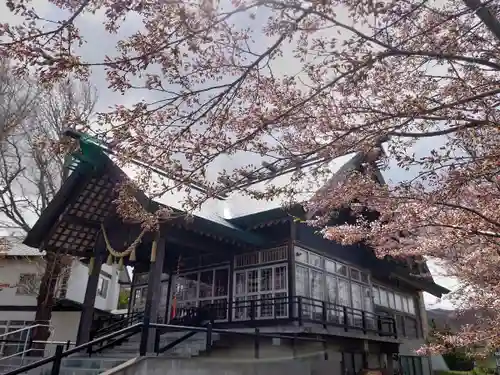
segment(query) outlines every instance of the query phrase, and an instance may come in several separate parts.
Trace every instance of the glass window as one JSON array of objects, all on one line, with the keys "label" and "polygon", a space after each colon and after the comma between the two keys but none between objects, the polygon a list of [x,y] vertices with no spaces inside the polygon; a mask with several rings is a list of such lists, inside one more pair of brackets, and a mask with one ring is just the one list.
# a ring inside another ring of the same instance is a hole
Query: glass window
[{"label": "glass window", "polygon": [[281,292],[279,293],[275,293],[275,296],[278,302],[274,305],[276,317],[282,317],[287,315],[288,313],[287,308],[288,310],[288,305],[286,301],[287,293],[285,292]]},{"label": "glass window", "polygon": [[363,306],[361,305],[363,304],[362,293],[361,285],[353,282],[351,283],[352,295],[352,307],[361,310]]},{"label": "glass window", "polygon": [[407,313],[409,312],[408,302],[408,298],[405,296],[403,296],[403,301],[402,299],[403,305],[403,311]]},{"label": "glass window", "polygon": [[339,277],[338,284],[338,290],[339,304],[345,306],[350,306],[350,294],[351,296],[349,283],[347,280],[341,279]]},{"label": "glass window", "polygon": [[343,276],[346,276],[347,278],[347,271],[348,273],[347,267],[346,265],[340,264],[338,262],[337,267],[337,273]]},{"label": "glass window", "polygon": [[109,280],[102,277],[100,277],[98,281],[97,294],[99,296],[103,298],[107,298],[107,294],[109,286]]},{"label": "glass window", "polygon": [[351,268],[350,269],[350,275],[351,279],[358,281],[360,280],[360,272],[358,270]]},{"label": "glass window", "polygon": [[380,292],[379,288],[374,286],[372,289],[373,294],[373,298],[374,304],[379,305],[381,304],[380,296]]},{"label": "glass window", "polygon": [[260,291],[268,291],[272,290],[272,273],[273,269],[271,268],[265,268],[260,270],[261,274],[260,287]]},{"label": "glass window", "polygon": [[214,270],[209,270],[211,271],[207,271],[201,272],[200,276],[199,291],[199,298],[208,298],[213,296],[213,292],[214,274]]},{"label": "glass window", "polygon": [[325,293],[326,297],[326,301],[332,303],[337,303],[337,278],[334,276],[330,275],[326,275],[326,288]]},{"label": "glass window", "polygon": [[395,309],[395,302],[394,293],[390,291],[388,291],[388,307],[392,309]]},{"label": "glass window", "polygon": [[308,257],[308,253],[306,250],[301,248],[301,247],[296,246],[294,247],[295,255],[295,259],[297,262],[306,263],[307,263]]},{"label": "glass window", "polygon": [[323,268],[322,265],[322,261],[321,263],[322,258],[319,256],[313,253],[309,252],[308,259],[308,263],[313,266],[319,268]]},{"label": "glass window", "polygon": [[275,267],[274,280],[274,289],[277,290],[285,290],[288,288],[287,283],[287,279],[286,266],[277,266],[279,267]]},{"label": "glass window", "polygon": [[323,273],[315,270],[310,270],[311,280],[311,297],[315,299],[322,300],[323,300]]},{"label": "glass window", "polygon": [[308,297],[309,295],[309,270],[305,267],[296,265],[296,294],[299,296],[303,296]]},{"label": "glass window", "polygon": [[368,284],[369,282],[369,275],[367,273],[361,272],[361,281],[364,283]]},{"label": "glass window", "polygon": [[386,290],[381,288],[380,289],[380,303],[382,306],[389,307],[389,303],[388,294]]},{"label": "glass window", "polygon": [[198,273],[192,273],[194,274],[189,274],[179,277],[179,283],[178,281],[177,286],[179,293],[179,300],[191,300],[196,299],[197,295]]},{"label": "glass window", "polygon": [[403,302],[404,296],[401,295],[396,293],[395,296],[395,306],[396,310],[401,311],[403,311]]},{"label": "glass window", "polygon": [[250,270],[248,271],[247,272],[247,293],[255,293],[259,291],[259,274],[258,270]]},{"label": "glass window", "polygon": [[39,290],[40,280],[36,274],[20,274],[19,281],[17,287],[16,294],[21,295],[36,295]]},{"label": "glass window", "polygon": [[416,308],[415,299],[410,297],[408,300],[409,306],[409,310],[408,312],[415,315],[416,313]]},{"label": "glass window", "polygon": [[246,274],[245,272],[238,272],[236,273],[235,282],[235,293],[236,295],[240,295],[245,294],[246,276],[245,278]]},{"label": "glass window", "polygon": [[227,296],[228,294],[229,269],[218,269],[216,270],[215,271],[215,281],[214,285],[215,289],[214,292],[215,296]]},{"label": "glass window", "polygon": [[367,311],[373,311],[373,307],[370,289],[370,288],[365,286],[363,287],[364,305],[364,310]]},{"label": "glass window", "polygon": [[325,268],[327,272],[334,273],[336,272],[335,266],[335,262],[331,261],[332,260],[325,259]]}]

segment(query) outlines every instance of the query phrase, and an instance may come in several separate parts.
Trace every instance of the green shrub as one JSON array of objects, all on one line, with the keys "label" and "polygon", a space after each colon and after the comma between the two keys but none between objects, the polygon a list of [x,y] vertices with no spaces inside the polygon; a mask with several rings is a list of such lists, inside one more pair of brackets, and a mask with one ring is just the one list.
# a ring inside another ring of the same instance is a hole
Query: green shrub
[{"label": "green shrub", "polygon": [[464,352],[458,351],[455,351],[443,354],[443,358],[451,371],[470,371],[474,369],[474,360],[466,355]]},{"label": "green shrub", "polygon": [[474,368],[473,372],[472,370],[473,375],[491,375],[495,374],[495,369],[493,368],[491,368],[479,366],[479,367]]},{"label": "green shrub", "polygon": [[436,375],[473,375],[471,371],[450,371],[440,370],[438,371],[434,371],[433,374]]}]

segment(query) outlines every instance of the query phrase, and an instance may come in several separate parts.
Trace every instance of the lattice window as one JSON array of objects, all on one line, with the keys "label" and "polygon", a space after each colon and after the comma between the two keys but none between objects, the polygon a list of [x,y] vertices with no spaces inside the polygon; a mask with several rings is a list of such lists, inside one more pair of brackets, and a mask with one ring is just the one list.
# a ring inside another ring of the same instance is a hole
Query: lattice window
[{"label": "lattice window", "polygon": [[268,249],[256,252],[248,253],[235,256],[235,266],[236,268],[256,265],[276,262],[281,261],[288,259],[288,246],[281,246],[274,248]]},{"label": "lattice window", "polygon": [[112,190],[113,186],[108,177],[104,176],[99,179],[93,178],[89,181],[74,203],[69,208],[68,213],[69,215],[79,217],[88,220],[101,222],[107,215],[111,205],[110,204]]},{"label": "lattice window", "polygon": [[70,223],[62,221],[56,229],[53,235],[48,242],[48,248],[72,251],[83,251],[92,249],[99,231],[97,228]]},{"label": "lattice window", "polygon": [[252,253],[242,254],[235,257],[236,263],[236,267],[241,267],[260,264],[259,263],[259,252],[256,252]]},{"label": "lattice window", "polygon": [[[48,248],[56,251],[65,252],[73,251],[82,252],[90,250],[94,247],[97,236],[100,229],[99,224],[106,218],[111,207],[111,201],[113,197],[113,185],[107,175],[97,178],[93,176],[80,193],[75,202],[69,205],[61,220],[47,244]],[[88,220],[89,225],[85,225]]]},{"label": "lattice window", "polygon": [[275,248],[261,251],[261,263],[267,263],[280,261],[285,260],[287,259],[288,251],[286,250],[288,250],[287,246],[282,246]]}]

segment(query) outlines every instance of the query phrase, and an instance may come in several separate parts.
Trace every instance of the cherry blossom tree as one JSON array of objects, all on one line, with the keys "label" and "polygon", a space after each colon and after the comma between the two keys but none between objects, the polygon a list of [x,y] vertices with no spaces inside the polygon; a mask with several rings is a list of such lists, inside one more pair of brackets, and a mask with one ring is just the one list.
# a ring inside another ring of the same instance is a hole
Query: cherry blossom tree
[{"label": "cherry blossom tree", "polygon": [[[322,190],[308,203],[312,225],[322,226],[325,237],[344,243],[367,241],[378,255],[432,257],[441,261],[451,276],[458,276],[463,286],[456,301],[465,307],[500,311],[499,261],[500,257],[499,123],[498,100],[500,75],[498,3],[491,0],[378,0],[276,0],[190,1],[168,0],[144,1],[48,0],[49,6],[59,10],[55,19],[47,16],[40,5],[27,1],[11,0],[6,3],[24,23],[0,25],[0,52],[17,62],[17,74],[33,71],[47,85],[74,76],[88,80],[97,71],[105,71],[108,89],[125,94],[148,92],[152,95],[129,106],[119,104],[99,116],[99,124],[92,126],[121,159],[138,158],[154,168],[161,168],[177,182],[176,186],[152,185],[147,172],[137,178],[137,185],[158,194],[196,184],[204,189],[204,197],[186,202],[193,207],[202,199],[240,189],[260,198],[281,194],[296,198],[304,185],[295,183],[285,188],[270,187],[266,193],[251,192],[250,183],[287,168],[297,167],[296,181],[306,179],[301,166],[314,160],[317,169],[308,177],[315,181],[329,159],[352,152],[363,152],[366,156],[365,172],[370,172],[378,160],[413,172],[411,179],[383,187],[372,179],[370,173],[354,173]],[[91,61],[81,50],[89,41],[77,22],[93,17],[104,25],[103,32],[118,40],[114,49],[101,61]],[[496,313],[476,326],[445,338],[454,345],[485,343],[486,350],[500,345],[500,316]],[[349,206],[360,214],[340,225],[331,225],[332,213]],[[216,168],[221,159],[238,158],[242,162],[229,168]],[[120,31],[133,18],[134,33],[121,36]],[[378,213],[368,221],[358,207]],[[425,144],[425,155],[417,155],[414,147]],[[88,124],[74,123],[84,129]]]}]

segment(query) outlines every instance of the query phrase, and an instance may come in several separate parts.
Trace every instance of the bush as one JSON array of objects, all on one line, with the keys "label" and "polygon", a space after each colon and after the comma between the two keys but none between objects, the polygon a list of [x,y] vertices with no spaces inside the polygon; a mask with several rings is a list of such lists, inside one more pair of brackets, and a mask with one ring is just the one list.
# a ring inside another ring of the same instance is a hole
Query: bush
[{"label": "bush", "polygon": [[462,352],[457,351],[443,354],[443,358],[451,371],[470,371],[474,369],[474,360],[466,355],[466,354]]},{"label": "bush", "polygon": [[473,375],[471,371],[451,371],[439,370],[433,372],[433,375]]},{"label": "bush", "polygon": [[495,374],[495,369],[493,368],[484,367],[480,366],[481,367],[477,367],[472,371],[473,375],[491,375]]}]

